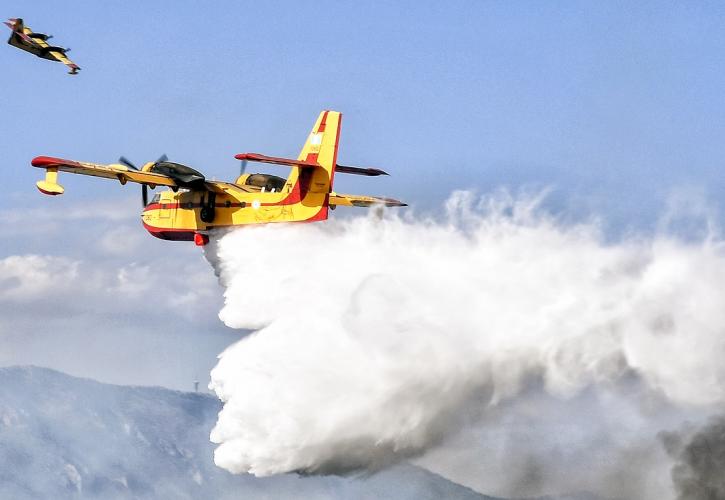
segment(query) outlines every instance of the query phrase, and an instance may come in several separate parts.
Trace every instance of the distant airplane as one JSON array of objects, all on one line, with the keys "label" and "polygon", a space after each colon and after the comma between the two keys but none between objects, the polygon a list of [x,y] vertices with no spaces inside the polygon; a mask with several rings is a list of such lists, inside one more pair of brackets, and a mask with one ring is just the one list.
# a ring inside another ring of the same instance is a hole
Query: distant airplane
[{"label": "distant airplane", "polygon": [[[274,157],[253,153],[239,153],[234,157],[242,161],[242,170],[234,183],[207,180],[201,173],[189,167],[168,161],[165,155],[154,162],[146,163],[140,170],[122,156],[117,164],[104,165],[42,156],[32,159],[32,166],[46,169],[45,180],[36,182],[38,188],[43,194],[58,195],[65,191],[57,182],[58,171],[62,171],[117,180],[123,185],[130,181],[142,184],[143,225],[152,235],[165,240],[193,241],[201,247],[209,242],[208,234],[218,228],[278,222],[308,222],[325,220],[328,216],[328,209],[343,206],[369,207],[374,205],[407,206],[398,200],[368,196],[338,194],[332,191],[335,173],[371,176],[388,175],[378,168],[362,168],[337,164],[338,144],[342,114],[334,111],[322,111],[319,116],[297,159]],[[288,166],[292,170],[286,179],[268,174],[245,174],[245,168],[248,161]],[[153,189],[157,186],[166,186],[171,189],[157,194],[148,202],[147,186]]]},{"label": "distant airplane", "polygon": [[8,41],[9,44],[44,59],[60,62],[64,64],[70,69],[69,74],[76,75],[81,68],[71,61],[65,54],[71,50],[62,47],[49,45],[47,42],[53,36],[34,32],[24,24],[22,19],[18,18],[10,18],[5,24],[13,31]]}]

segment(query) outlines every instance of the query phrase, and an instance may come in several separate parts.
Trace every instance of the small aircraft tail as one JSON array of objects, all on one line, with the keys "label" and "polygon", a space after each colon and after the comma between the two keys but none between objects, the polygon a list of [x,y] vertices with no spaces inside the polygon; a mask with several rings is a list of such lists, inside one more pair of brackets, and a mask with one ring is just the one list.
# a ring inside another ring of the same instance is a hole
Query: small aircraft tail
[{"label": "small aircraft tail", "polygon": [[23,19],[19,18],[9,18],[4,24],[10,28],[13,32],[18,32],[18,31],[22,33],[24,25],[23,23]]},{"label": "small aircraft tail", "polygon": [[340,112],[330,111],[322,111],[319,116],[308,137],[298,157],[299,160],[320,164],[329,178],[329,184],[328,188],[331,188],[334,174],[337,156],[338,144],[342,115]]},{"label": "small aircraft tail", "polygon": [[314,125],[297,159],[303,162],[317,164],[318,168],[293,167],[287,182],[299,190],[299,196],[304,205],[305,200],[321,206],[321,210],[312,220],[327,220],[329,204],[329,196],[333,185],[342,115],[339,111],[322,111]]}]

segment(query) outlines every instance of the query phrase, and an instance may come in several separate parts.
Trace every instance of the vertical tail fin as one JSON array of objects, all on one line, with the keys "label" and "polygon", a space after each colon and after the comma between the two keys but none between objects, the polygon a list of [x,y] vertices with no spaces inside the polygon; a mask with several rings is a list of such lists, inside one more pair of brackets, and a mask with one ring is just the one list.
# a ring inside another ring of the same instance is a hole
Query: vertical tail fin
[{"label": "vertical tail fin", "polygon": [[298,160],[314,162],[320,164],[328,175],[330,186],[327,188],[331,188],[334,176],[334,168],[336,163],[339,137],[342,113],[333,111],[325,111],[321,112],[306,141],[298,157]]},{"label": "vertical tail fin", "polygon": [[9,18],[4,24],[9,27],[12,31],[16,32],[20,31],[22,34],[24,25],[23,23],[23,19],[19,18]]},{"label": "vertical tail fin", "polygon": [[323,207],[311,220],[322,220],[328,218],[329,194],[332,189],[334,177],[342,115],[339,111],[322,111],[319,116],[308,137],[297,159],[318,164],[323,168],[293,168],[289,178],[287,182],[299,190],[299,198],[303,205],[318,206]]}]

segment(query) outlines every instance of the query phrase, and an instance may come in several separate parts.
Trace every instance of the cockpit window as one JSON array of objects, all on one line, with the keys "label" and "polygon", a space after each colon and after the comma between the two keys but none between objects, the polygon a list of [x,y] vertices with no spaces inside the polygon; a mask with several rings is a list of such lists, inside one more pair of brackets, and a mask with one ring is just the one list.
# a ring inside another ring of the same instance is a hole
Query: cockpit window
[{"label": "cockpit window", "polygon": [[277,176],[266,174],[253,174],[248,176],[245,183],[247,185],[259,187],[268,192],[281,192],[286,184],[286,180]]},{"label": "cockpit window", "polygon": [[159,203],[161,198],[161,194],[159,193],[158,193],[154,195],[150,203],[153,204]]}]

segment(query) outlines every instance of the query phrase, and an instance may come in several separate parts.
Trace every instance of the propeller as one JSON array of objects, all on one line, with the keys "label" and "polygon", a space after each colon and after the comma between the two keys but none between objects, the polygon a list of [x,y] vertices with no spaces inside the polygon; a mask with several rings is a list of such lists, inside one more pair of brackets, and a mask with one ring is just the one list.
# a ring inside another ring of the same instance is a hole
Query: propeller
[{"label": "propeller", "polygon": [[[130,169],[136,171],[140,170],[129,160],[125,156],[121,156],[118,161]],[[142,199],[143,207],[146,207],[148,204],[148,187],[146,184],[142,184]],[[155,163],[165,162],[169,159],[166,154],[162,154]]]},{"label": "propeller", "polygon": [[137,171],[139,170],[133,163],[128,160],[125,156],[121,156],[118,160],[120,164],[122,164],[131,169]]}]

